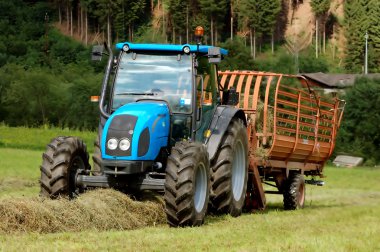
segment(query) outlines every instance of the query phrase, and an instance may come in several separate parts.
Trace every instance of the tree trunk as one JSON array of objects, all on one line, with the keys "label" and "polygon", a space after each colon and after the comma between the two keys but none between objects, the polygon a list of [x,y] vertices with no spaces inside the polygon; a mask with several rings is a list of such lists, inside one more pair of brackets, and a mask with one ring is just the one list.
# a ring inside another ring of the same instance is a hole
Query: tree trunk
[{"label": "tree trunk", "polygon": [[69,10],[69,6],[67,3],[66,8],[66,30],[68,33],[70,26],[69,28],[70,21]]},{"label": "tree trunk", "polygon": [[165,11],[163,3],[162,2],[161,8],[162,6],[162,10],[163,26],[163,34],[165,38],[165,42],[167,42],[166,26],[165,21]]},{"label": "tree trunk", "polygon": [[80,20],[81,20],[80,16],[81,12],[79,4],[77,7],[77,33],[80,39],[80,29],[81,25]]},{"label": "tree trunk", "polygon": [[81,8],[81,40],[82,42],[85,34],[84,29],[85,24],[84,19],[84,10],[85,9]]},{"label": "tree trunk", "polygon": [[253,41],[253,59],[256,59],[256,33],[254,28]]},{"label": "tree trunk", "polygon": [[252,28],[250,31],[250,47],[251,57],[254,58],[253,47],[253,43]]},{"label": "tree trunk", "polygon": [[108,14],[107,19],[107,40],[108,46],[111,46],[112,45],[111,34],[111,27],[110,14]]},{"label": "tree trunk", "polygon": [[324,22],[323,31],[323,53],[326,54],[326,25]]},{"label": "tree trunk", "polygon": [[85,44],[87,47],[88,43],[88,14],[86,10],[85,15]]},{"label": "tree trunk", "polygon": [[129,38],[128,38],[131,43],[132,41],[132,33],[131,24],[129,24],[128,28],[128,32]]},{"label": "tree trunk", "polygon": [[214,34],[213,21],[213,17],[211,17],[211,25],[210,23],[211,27],[210,25],[211,35],[211,44],[213,47],[214,43]]},{"label": "tree trunk", "polygon": [[271,46],[272,54],[274,54],[274,32],[272,32],[271,37]]},{"label": "tree trunk", "polygon": [[176,42],[175,43],[176,40],[176,36],[175,38],[176,35],[175,30],[173,25],[172,38],[172,43],[175,44]]},{"label": "tree trunk", "polygon": [[232,16],[231,15],[231,20],[230,35],[230,39],[233,40],[233,24],[234,20]]},{"label": "tree trunk", "polygon": [[316,52],[316,58],[318,58],[318,43],[319,45],[318,36],[318,20],[316,17],[316,29],[315,38],[316,36],[315,43],[316,49],[315,54]]},{"label": "tree trunk", "polygon": [[189,43],[189,9],[187,4],[186,17],[186,43]]},{"label": "tree trunk", "polygon": [[61,9],[61,5],[62,4],[58,3],[58,7],[59,17],[59,23],[61,26],[62,22],[62,16]]},{"label": "tree trunk", "polygon": [[214,26],[216,26],[215,29],[215,46],[217,44],[218,40],[218,33],[217,24]]},{"label": "tree trunk", "polygon": [[73,11],[71,7],[70,9],[70,32],[71,38],[73,35]]}]

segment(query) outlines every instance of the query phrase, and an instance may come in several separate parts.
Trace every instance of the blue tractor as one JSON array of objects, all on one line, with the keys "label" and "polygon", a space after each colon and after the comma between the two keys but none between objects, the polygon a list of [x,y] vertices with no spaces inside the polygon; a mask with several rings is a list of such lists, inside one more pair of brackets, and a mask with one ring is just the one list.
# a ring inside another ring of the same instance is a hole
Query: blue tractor
[{"label": "blue tractor", "polygon": [[245,202],[248,176],[248,144],[245,113],[235,107],[240,98],[234,89],[222,90],[218,80],[217,64],[227,54],[226,50],[215,47],[198,44],[188,45],[137,44],[126,42],[115,45],[119,56],[113,57],[113,52],[107,45],[94,47],[92,57],[96,60],[100,60],[103,54],[108,54],[108,62],[103,82],[99,104],[100,120],[97,140],[93,157],[94,164],[91,170],[85,144],[77,137],[57,137],[48,144],[41,167],[41,195],[52,198],[63,196],[73,197],[91,187],[115,188],[130,194],[137,194],[147,190],[161,192],[164,196],[167,221],[170,226],[195,226],[203,224],[207,210],[216,213],[228,213],[234,216],[240,215]]}]

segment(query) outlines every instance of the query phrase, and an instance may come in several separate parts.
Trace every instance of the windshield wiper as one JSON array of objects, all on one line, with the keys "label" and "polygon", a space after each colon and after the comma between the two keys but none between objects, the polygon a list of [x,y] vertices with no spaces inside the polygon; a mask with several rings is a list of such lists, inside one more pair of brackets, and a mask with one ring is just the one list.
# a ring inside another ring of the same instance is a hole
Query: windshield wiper
[{"label": "windshield wiper", "polygon": [[150,96],[154,96],[155,94],[151,92],[150,93],[146,93],[140,92],[142,93],[136,92],[122,92],[124,93],[119,93],[115,95],[143,95]]}]

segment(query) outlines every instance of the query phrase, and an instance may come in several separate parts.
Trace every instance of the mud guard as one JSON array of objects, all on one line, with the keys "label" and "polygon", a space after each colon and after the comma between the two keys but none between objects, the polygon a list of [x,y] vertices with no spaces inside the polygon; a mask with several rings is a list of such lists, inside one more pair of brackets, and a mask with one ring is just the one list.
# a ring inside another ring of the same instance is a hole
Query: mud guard
[{"label": "mud guard", "polygon": [[210,127],[211,135],[206,142],[207,150],[209,155],[209,159],[212,160],[220,146],[222,138],[228,127],[230,123],[233,118],[238,118],[242,120],[247,127],[247,123],[244,111],[240,109],[230,106],[226,106],[222,105],[217,107],[212,120]]}]

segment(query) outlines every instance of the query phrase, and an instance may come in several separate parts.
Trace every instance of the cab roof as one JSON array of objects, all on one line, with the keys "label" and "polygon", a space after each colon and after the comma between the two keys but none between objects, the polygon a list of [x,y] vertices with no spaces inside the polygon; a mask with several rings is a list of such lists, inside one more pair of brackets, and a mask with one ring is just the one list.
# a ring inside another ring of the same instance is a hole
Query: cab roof
[{"label": "cab roof", "polygon": [[[214,46],[204,45],[199,45],[199,50],[197,45],[185,44],[181,45],[175,44],[138,44],[127,42],[123,42],[121,43],[117,43],[115,48],[121,51],[124,45],[128,45],[130,50],[135,51],[150,51],[171,52],[175,52],[182,53],[185,47],[189,47],[190,49],[190,53],[193,53],[198,52],[203,54],[207,54],[209,48],[215,48]],[[221,48],[220,47],[220,52],[223,56],[228,54],[228,50]]]}]

